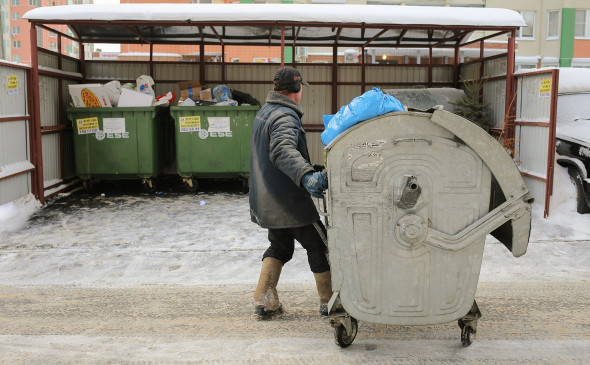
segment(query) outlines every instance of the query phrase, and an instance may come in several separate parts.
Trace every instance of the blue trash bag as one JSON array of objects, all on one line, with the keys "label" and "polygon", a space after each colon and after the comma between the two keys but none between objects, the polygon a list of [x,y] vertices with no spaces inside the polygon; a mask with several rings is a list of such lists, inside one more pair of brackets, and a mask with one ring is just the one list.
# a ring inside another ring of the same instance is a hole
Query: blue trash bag
[{"label": "blue trash bag", "polygon": [[353,99],[348,105],[344,106],[334,115],[324,115],[324,121],[325,129],[321,136],[322,144],[327,145],[340,134],[352,126],[360,122],[389,112],[407,110],[399,100],[392,96],[384,93],[378,88],[374,88]]}]

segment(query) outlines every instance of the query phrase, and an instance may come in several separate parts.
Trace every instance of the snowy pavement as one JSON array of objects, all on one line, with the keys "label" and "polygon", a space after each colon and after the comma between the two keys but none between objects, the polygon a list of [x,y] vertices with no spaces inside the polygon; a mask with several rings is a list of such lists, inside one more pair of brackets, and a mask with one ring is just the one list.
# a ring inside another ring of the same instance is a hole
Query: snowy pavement
[{"label": "snowy pavement", "polygon": [[549,219],[541,218],[541,208],[535,205],[528,253],[517,259],[491,236],[487,237],[477,295],[484,314],[476,342],[466,350],[460,345],[456,323],[434,326],[388,326],[361,322],[361,332],[351,347],[343,351],[334,345],[330,325],[317,317],[313,277],[307,265],[305,252],[298,246],[293,261],[285,265],[279,286],[288,313],[273,324],[252,319],[250,299],[259,274],[261,256],[267,246],[266,232],[249,221],[247,195],[212,189],[200,194],[182,193],[172,189],[151,196],[128,187],[119,190],[100,185],[92,196],[80,191],[60,195],[42,208],[31,208],[31,201],[21,201],[0,211],[0,363],[118,363],[127,361],[289,364],[296,363],[491,363],[590,363],[590,320],[586,314],[590,309],[590,215],[578,215],[566,190],[561,204],[555,204]]}]

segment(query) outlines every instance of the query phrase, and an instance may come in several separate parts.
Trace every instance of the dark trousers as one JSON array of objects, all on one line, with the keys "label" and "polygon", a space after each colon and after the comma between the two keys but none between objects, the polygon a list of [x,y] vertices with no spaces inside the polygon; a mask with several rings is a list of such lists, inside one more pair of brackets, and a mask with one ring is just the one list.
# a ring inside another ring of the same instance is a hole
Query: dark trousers
[{"label": "dark trousers", "polygon": [[307,226],[295,228],[273,229],[268,229],[268,238],[270,242],[270,246],[264,253],[263,258],[270,257],[280,260],[284,264],[291,260],[294,252],[294,242],[296,239],[307,252],[308,260],[310,268],[313,273],[320,273],[330,270],[328,258],[327,236],[326,229],[322,222],[319,220],[314,223]]}]

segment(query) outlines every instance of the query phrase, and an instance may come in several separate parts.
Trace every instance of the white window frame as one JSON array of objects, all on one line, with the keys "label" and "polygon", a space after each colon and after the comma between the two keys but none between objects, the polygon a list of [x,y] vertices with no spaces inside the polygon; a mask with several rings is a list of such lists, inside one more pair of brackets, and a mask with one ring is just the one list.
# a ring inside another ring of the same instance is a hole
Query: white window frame
[{"label": "white window frame", "polygon": [[536,15],[536,11],[532,10],[523,10],[519,13],[524,16],[523,12],[524,13],[531,13],[533,16],[533,22],[531,26],[532,30],[532,35],[530,36],[523,36],[522,31],[523,33],[523,27],[519,28],[517,32],[517,39],[524,40],[533,40],[535,39],[535,35]]},{"label": "white window frame", "polygon": [[[585,12],[585,18],[584,16],[585,21],[584,26],[584,35],[580,36],[575,35],[574,39],[589,39],[590,37],[590,10],[584,9],[576,9],[576,19],[577,17],[577,11],[581,11]],[[576,21],[574,25],[577,25]]]},{"label": "white window frame", "polygon": [[19,6],[20,4],[19,5],[19,0],[11,0],[11,5],[14,6]]},{"label": "white window frame", "polygon": [[[561,11],[559,10],[549,10],[547,13],[547,35],[546,39],[549,40],[555,40],[560,38],[561,22]],[[557,34],[555,35],[551,35],[550,33],[551,19],[551,15],[554,14],[557,16]]]},{"label": "white window frame", "polygon": [[11,17],[12,20],[20,20],[20,13],[16,12],[12,12]]},{"label": "white window frame", "polygon": [[21,48],[21,41],[19,40],[13,40],[12,44],[12,48]]}]

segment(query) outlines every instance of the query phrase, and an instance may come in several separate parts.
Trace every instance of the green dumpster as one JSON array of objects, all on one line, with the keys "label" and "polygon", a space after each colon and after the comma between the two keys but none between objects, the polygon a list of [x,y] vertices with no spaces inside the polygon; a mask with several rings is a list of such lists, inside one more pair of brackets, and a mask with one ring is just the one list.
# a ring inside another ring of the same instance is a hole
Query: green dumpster
[{"label": "green dumpster", "polygon": [[174,119],[175,133],[177,171],[189,188],[197,190],[197,178],[243,178],[243,189],[248,188],[250,144],[250,139],[253,121],[259,109],[259,106],[198,106],[194,107],[182,106],[171,106],[170,115]]},{"label": "green dumpster", "polygon": [[118,107],[104,108],[67,108],[67,115],[73,126],[74,155],[77,176],[82,179],[87,190],[91,190],[93,180],[108,179],[140,179],[147,190],[153,190],[156,178],[161,171],[165,156],[161,150],[165,133],[165,129],[159,117],[167,109],[160,107]]}]

